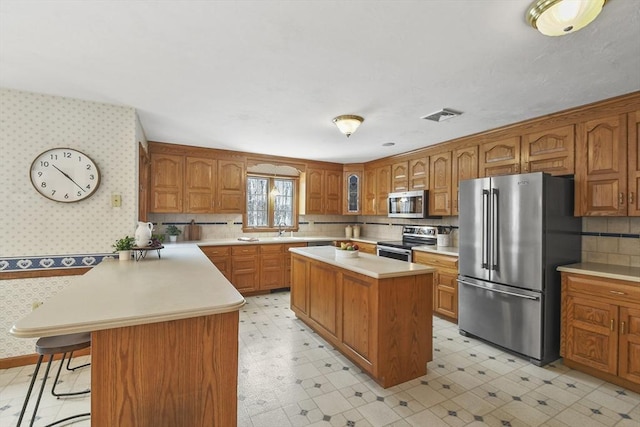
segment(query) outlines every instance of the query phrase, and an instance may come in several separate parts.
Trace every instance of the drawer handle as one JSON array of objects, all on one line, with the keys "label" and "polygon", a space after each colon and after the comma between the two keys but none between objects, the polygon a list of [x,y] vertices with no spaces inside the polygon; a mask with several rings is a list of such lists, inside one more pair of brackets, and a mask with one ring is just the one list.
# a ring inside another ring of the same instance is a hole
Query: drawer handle
[{"label": "drawer handle", "polygon": [[631,192],[629,194],[629,204],[633,204],[634,202],[634,194],[635,193]]},{"label": "drawer handle", "polygon": [[613,331],[614,331],[614,321],[612,318],[610,321],[610,330]]},{"label": "drawer handle", "polygon": [[619,291],[611,290],[608,292],[616,295],[626,295],[626,293]]},{"label": "drawer handle", "polygon": [[625,193],[621,192],[619,194],[619,204],[622,206],[624,206],[624,194]]},{"label": "drawer handle", "polygon": [[625,334],[625,323],[623,320],[621,323],[621,330],[620,334],[623,335]]}]

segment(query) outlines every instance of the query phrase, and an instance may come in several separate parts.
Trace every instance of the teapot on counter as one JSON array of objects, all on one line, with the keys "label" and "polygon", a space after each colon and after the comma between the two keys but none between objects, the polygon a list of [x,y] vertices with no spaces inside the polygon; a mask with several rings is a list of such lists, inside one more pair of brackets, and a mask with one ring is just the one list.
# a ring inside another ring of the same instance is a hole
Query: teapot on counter
[{"label": "teapot on counter", "polygon": [[146,247],[150,246],[153,227],[153,224],[150,222],[143,222],[139,221],[137,228],[135,232],[135,243],[137,247]]}]

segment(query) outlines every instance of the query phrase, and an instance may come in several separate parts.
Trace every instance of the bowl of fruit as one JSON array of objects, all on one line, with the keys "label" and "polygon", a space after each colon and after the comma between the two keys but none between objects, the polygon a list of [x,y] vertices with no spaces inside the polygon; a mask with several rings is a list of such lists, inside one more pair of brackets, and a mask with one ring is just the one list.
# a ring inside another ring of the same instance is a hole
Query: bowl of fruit
[{"label": "bowl of fruit", "polygon": [[335,250],[336,254],[336,258],[355,258],[359,256],[359,248],[357,244],[349,242],[340,242],[340,246],[336,246]]}]

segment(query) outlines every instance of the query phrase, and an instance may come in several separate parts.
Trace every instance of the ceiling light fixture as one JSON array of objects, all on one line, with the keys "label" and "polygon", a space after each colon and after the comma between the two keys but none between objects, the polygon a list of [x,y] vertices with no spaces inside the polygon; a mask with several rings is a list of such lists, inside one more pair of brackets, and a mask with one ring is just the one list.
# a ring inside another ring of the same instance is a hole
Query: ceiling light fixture
[{"label": "ceiling light fixture", "polygon": [[341,115],[334,118],[332,123],[335,123],[339,130],[348,137],[357,130],[357,129],[364,120],[362,117],[355,115]]},{"label": "ceiling light fixture", "polygon": [[543,34],[549,36],[558,36],[568,34],[577,31],[591,23],[599,14],[607,0],[536,0],[530,6],[526,13],[527,22]]}]

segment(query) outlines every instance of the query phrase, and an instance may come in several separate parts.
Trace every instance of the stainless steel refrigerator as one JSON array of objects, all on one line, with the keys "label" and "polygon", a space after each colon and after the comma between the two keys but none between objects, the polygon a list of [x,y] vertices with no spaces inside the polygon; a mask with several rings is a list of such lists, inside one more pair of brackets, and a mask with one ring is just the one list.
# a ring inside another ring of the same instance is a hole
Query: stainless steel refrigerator
[{"label": "stainless steel refrigerator", "polygon": [[533,363],[540,366],[559,358],[560,324],[560,276],[555,267],[579,261],[581,257],[581,218],[573,217],[573,180],[555,177],[540,172],[461,181],[459,189],[460,210],[459,219],[459,275],[458,282],[459,304],[459,330],[464,335],[472,335],[528,358]]}]

